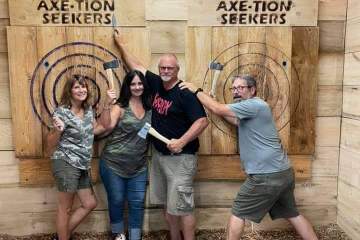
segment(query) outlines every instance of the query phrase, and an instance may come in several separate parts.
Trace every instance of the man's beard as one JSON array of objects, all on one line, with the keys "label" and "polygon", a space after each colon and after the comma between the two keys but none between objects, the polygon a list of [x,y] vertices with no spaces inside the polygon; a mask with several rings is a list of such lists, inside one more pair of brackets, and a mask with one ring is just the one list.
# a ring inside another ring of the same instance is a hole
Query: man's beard
[{"label": "man's beard", "polygon": [[233,97],[233,102],[236,102],[234,103],[242,101],[243,99],[240,95],[236,95],[234,96]]},{"label": "man's beard", "polygon": [[170,81],[172,77],[170,76],[160,76],[162,80],[162,81],[166,82]]}]

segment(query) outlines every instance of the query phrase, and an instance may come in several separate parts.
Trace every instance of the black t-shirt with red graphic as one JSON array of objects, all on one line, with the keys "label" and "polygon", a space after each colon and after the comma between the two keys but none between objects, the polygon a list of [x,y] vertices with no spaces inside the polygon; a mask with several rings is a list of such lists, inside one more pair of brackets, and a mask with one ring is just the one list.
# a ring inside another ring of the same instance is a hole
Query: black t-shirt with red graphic
[{"label": "black t-shirt with red graphic", "polygon": [[[207,117],[204,108],[194,94],[187,89],[181,90],[177,84],[169,90],[164,90],[162,79],[157,75],[149,71],[147,71],[145,76],[151,89],[153,94],[152,113],[152,127],[161,134],[169,139],[179,139],[191,126],[198,118]],[[198,151],[199,145],[199,140],[196,138],[184,147],[182,153],[193,154]],[[152,138],[155,148],[160,152],[164,154],[170,154],[170,152],[164,143],[159,140]]]}]

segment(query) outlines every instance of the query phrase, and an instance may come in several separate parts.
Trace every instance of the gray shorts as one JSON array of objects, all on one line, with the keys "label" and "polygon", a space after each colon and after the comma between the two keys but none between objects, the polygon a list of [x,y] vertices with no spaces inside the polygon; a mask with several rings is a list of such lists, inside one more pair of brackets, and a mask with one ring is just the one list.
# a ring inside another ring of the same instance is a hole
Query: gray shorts
[{"label": "gray shorts", "polygon": [[62,159],[52,159],[52,169],[55,180],[59,192],[77,192],[77,190],[82,189],[91,188],[91,184],[90,177],[87,170],[77,169],[79,168],[74,167]]},{"label": "gray shorts", "polygon": [[268,212],[269,212],[271,219],[284,218],[291,218],[299,215],[296,206],[294,194],[295,185],[293,168],[281,172],[266,174],[253,174],[249,175],[241,187],[234,202],[232,210],[232,214],[240,218],[250,220],[254,222],[259,223]]},{"label": "gray shorts", "polygon": [[197,156],[190,154],[168,155],[164,155],[158,152],[154,148],[150,172],[150,202],[153,204],[157,204],[166,205],[167,211],[170,214],[180,216],[192,214],[195,208],[194,204],[193,181],[197,168]]}]

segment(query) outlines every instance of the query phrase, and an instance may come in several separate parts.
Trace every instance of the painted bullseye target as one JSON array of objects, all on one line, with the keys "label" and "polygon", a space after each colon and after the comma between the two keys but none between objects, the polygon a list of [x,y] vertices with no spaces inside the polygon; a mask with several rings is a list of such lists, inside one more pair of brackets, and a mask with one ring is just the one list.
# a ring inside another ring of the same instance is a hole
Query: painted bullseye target
[{"label": "painted bullseye target", "polygon": [[[212,60],[215,62],[220,62],[224,67],[217,84],[217,88],[216,92],[217,100],[226,104],[233,102],[233,96],[230,89],[232,85],[232,80],[234,76],[243,75],[250,75],[254,77],[257,83],[257,96],[265,100],[269,105],[273,113],[273,116],[278,130],[281,131],[289,124],[291,115],[296,112],[300,101],[300,95],[301,89],[298,72],[292,63],[290,58],[285,55],[283,51],[267,44],[256,42],[246,42],[237,44],[225,49]],[[229,131],[224,121],[220,121],[215,117],[216,121],[212,120],[213,125],[222,132],[232,137],[236,138],[236,133]],[[211,74],[209,69],[204,76],[203,86],[212,84],[207,82],[210,78],[206,75]]]},{"label": "painted bullseye target", "polygon": [[[109,80],[103,66],[104,63],[117,59],[116,55],[103,47],[94,43],[82,42],[73,42],[61,45],[51,50],[43,56],[37,65],[31,77],[30,94],[32,107],[36,115],[43,125],[50,127],[52,122],[51,117],[55,108],[59,105],[64,84],[70,78],[77,76],[82,76],[87,82],[90,92],[90,101],[92,106],[96,111],[97,117],[101,114],[105,99],[106,91],[109,87]],[[121,81],[126,73],[122,63],[119,68],[113,69],[114,83],[115,92],[119,92],[121,85]]]}]

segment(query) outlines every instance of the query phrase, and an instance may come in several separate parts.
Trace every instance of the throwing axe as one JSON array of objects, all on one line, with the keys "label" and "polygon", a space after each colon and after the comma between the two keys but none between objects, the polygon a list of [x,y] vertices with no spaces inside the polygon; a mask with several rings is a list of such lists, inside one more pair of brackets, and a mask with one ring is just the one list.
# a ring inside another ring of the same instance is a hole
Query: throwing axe
[{"label": "throwing axe", "polygon": [[209,69],[212,70],[214,70],[214,76],[213,74],[212,84],[211,88],[210,95],[215,98],[216,97],[216,93],[217,81],[219,77],[221,72],[223,69],[224,65],[220,64],[219,62],[213,61],[209,64]]},{"label": "throwing axe", "polygon": [[153,128],[151,126],[149,123],[145,123],[145,124],[142,128],[138,133],[138,137],[139,136],[145,140],[148,133],[158,139],[166,144],[169,144],[170,140],[165,137],[159,133]]},{"label": "throwing axe", "polygon": [[112,70],[119,67],[120,65],[120,60],[116,59],[111,61],[103,63],[103,67],[106,72],[107,76],[107,77],[109,80],[109,85],[110,89],[114,89],[114,85],[113,74]]}]

